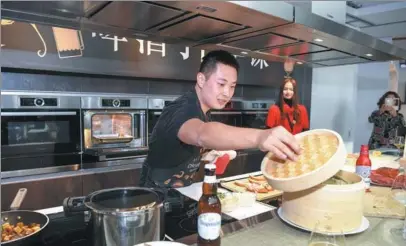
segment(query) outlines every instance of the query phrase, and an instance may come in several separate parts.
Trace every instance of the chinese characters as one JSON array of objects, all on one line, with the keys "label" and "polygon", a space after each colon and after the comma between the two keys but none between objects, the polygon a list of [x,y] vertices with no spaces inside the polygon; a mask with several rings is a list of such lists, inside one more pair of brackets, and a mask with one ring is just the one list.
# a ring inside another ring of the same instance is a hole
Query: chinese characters
[{"label": "chinese characters", "polygon": [[[102,39],[109,40],[113,40],[114,42],[114,52],[117,52],[118,50],[118,42],[128,42],[127,38],[125,37],[124,37],[120,39],[119,40],[118,36],[111,37],[110,34],[105,34],[99,33],[98,37],[99,36]],[[93,38],[97,36],[98,35],[94,32],[92,32],[92,36]]]},{"label": "chinese characters", "polygon": [[262,69],[267,67],[269,66],[267,62],[265,60],[261,59],[252,58],[251,61],[251,66],[256,67],[259,65],[260,69],[262,70]]},{"label": "chinese characters", "polygon": [[[161,57],[165,57],[166,53],[166,44],[164,43],[155,43],[151,41],[146,41],[147,45],[147,54],[148,56],[151,55],[151,52],[157,52],[161,53]],[[145,40],[137,39],[136,39],[139,43],[140,47],[139,48],[139,52],[142,54],[144,54],[145,50],[144,45]]]}]

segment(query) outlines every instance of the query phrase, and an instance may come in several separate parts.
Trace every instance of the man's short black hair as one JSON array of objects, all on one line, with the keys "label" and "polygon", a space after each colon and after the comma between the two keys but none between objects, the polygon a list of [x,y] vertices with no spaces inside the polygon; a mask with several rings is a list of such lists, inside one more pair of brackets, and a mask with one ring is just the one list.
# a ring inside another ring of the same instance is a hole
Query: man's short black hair
[{"label": "man's short black hair", "polygon": [[238,62],[234,56],[230,53],[226,51],[222,50],[214,50],[216,51],[211,51],[204,56],[200,66],[199,72],[203,73],[207,80],[211,75],[212,73],[216,71],[217,65],[219,63],[230,66],[236,69],[238,74],[239,69],[239,65]]}]

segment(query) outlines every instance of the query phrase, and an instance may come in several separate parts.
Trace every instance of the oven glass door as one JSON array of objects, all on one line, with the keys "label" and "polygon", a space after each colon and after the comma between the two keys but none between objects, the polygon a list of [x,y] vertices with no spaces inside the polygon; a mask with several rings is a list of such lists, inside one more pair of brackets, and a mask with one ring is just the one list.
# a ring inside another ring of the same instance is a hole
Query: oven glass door
[{"label": "oven glass door", "polygon": [[242,114],[241,112],[231,111],[223,112],[225,111],[214,111],[210,113],[211,117],[211,121],[221,122],[222,123],[233,126],[240,127],[241,127],[242,121]]},{"label": "oven glass door", "polygon": [[92,137],[96,139],[101,142],[107,142],[111,141],[116,142],[126,142],[130,141],[134,138],[138,138],[139,136],[138,124],[136,123],[139,121],[137,118],[133,120],[136,124],[134,130],[132,126],[133,118],[132,114],[126,113],[115,113],[113,114],[96,114],[92,115],[91,121],[92,127]]},{"label": "oven glass door", "polygon": [[[85,146],[88,147],[87,143],[91,139],[92,147],[101,148],[132,147],[142,147],[145,145],[144,128],[145,113],[137,112],[97,112],[91,114],[90,121],[90,134],[88,135],[85,128],[85,134]],[[86,138],[91,138],[87,141]]]},{"label": "oven glass door", "polygon": [[265,129],[269,128],[266,126],[266,120],[268,113],[267,111],[244,111],[242,114],[242,127],[254,128],[259,129]]},{"label": "oven glass door", "polygon": [[53,154],[57,154],[76,153],[80,152],[80,113],[74,109],[70,111],[12,111],[14,112],[4,111],[1,112],[1,132],[2,158],[9,157],[38,156]]}]

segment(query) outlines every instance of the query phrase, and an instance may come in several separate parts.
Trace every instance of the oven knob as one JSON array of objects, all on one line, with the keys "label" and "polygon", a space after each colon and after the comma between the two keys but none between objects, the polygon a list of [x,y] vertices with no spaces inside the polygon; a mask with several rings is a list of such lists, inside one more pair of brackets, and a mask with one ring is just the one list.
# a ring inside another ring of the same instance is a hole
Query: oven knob
[{"label": "oven knob", "polygon": [[37,106],[44,106],[45,103],[43,99],[39,98],[35,98],[37,99],[34,99],[34,105]]},{"label": "oven knob", "polygon": [[114,107],[119,107],[120,105],[120,100],[116,99],[114,99],[112,103]]}]

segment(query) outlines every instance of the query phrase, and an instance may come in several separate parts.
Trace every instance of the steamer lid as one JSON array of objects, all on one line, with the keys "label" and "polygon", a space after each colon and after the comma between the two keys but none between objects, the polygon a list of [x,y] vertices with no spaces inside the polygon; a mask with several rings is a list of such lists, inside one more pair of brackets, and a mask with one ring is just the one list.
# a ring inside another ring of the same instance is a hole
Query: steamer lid
[{"label": "steamer lid", "polygon": [[275,189],[287,192],[294,192],[309,189],[327,180],[335,175],[345,164],[347,154],[345,146],[341,137],[337,132],[324,129],[315,129],[295,135],[302,147],[302,151],[297,162],[277,159],[272,153],[268,153],[264,158],[261,165],[261,170],[268,183]]}]

